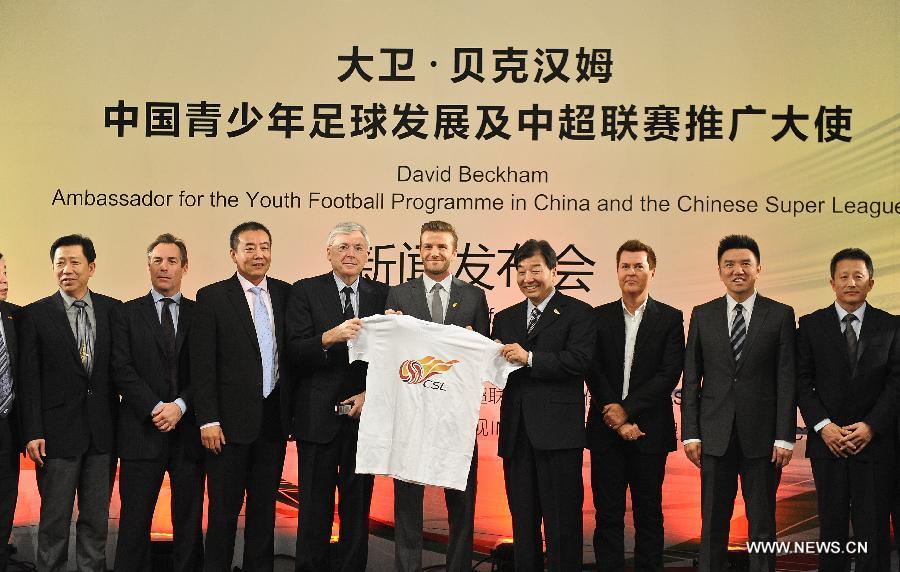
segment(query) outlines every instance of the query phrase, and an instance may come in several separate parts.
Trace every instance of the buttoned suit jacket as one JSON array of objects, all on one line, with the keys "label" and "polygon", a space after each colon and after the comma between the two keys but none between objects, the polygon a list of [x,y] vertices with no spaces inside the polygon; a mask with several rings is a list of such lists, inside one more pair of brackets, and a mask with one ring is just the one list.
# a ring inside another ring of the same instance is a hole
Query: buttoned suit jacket
[{"label": "buttoned suit jacket", "polygon": [[851,363],[834,304],[800,318],[797,336],[798,404],[808,429],[807,458],[835,458],[813,426],[827,418],[841,427],[864,420],[876,434],[868,446],[853,458],[881,462],[892,460],[895,454],[897,394],[900,389],[900,338],[895,317],[868,304],[860,331],[856,363]]},{"label": "buttoned suit jacket", "polygon": [[584,382],[595,350],[596,332],[591,316],[592,309],[588,304],[557,291],[552,297],[531,333],[527,333],[528,305],[527,299],[498,313],[494,319],[492,338],[500,340],[504,344],[519,343],[525,350],[533,353],[532,366],[520,368],[509,375],[501,403],[498,454],[505,459],[513,454],[517,431],[524,430],[535,449],[553,450],[585,447],[585,405]]},{"label": "buttoned suit jacket", "polygon": [[736,363],[730,341],[729,320],[725,296],[693,308],[686,347],[682,394],[682,440],[701,438],[703,454],[717,456],[725,455],[733,431],[736,431],[744,458],[770,457],[775,440],[794,442],[796,433],[795,372],[795,324],[793,308],[757,294],[740,359]]},{"label": "buttoned suit jacket", "polygon": [[[292,288],[287,313],[287,351],[292,361],[296,379],[293,409],[293,434],[296,439],[325,444],[333,440],[340,427],[340,420],[334,411],[334,406],[347,398],[365,391],[367,363],[360,361],[349,363],[347,343],[334,344],[326,352],[322,346],[322,334],[343,322],[343,300],[336,286],[334,274],[330,273],[297,281]],[[359,318],[383,313],[388,290],[387,285],[360,276],[358,288]]]},{"label": "buttoned suit jacket", "polygon": [[676,435],[671,393],[680,380],[684,359],[684,332],[683,313],[679,310],[648,297],[636,336],[627,398],[623,399],[625,344],[625,321],[621,299],[595,308],[593,314],[597,337],[594,357],[587,382],[592,397],[587,422],[587,446],[597,452],[603,452],[622,440],[616,431],[604,425],[602,410],[605,405],[615,402],[623,406],[629,422],[636,423],[645,434],[633,444],[639,451],[645,453],[664,453],[676,450]]},{"label": "buttoned suit jacket", "polygon": [[[445,309],[444,324],[471,327],[476,332],[488,337],[490,331],[489,312],[484,290],[453,277],[450,290],[448,304]],[[386,309],[396,310],[419,319],[431,321],[431,313],[427,300],[423,277],[420,277],[390,288],[386,303]]]},{"label": "buttoned suit jacket", "polygon": [[[258,438],[262,423],[263,401],[263,371],[260,350],[252,315],[236,273],[230,278],[201,288],[197,294],[197,301],[189,338],[191,361],[191,382],[193,386],[196,423],[200,426],[219,421],[227,443],[250,444]],[[291,286],[287,283],[269,276],[267,282],[274,320],[273,329],[277,345],[279,360],[280,421],[283,435],[287,437],[290,431],[291,377],[289,363],[285,356],[284,319]]]},{"label": "buttoned suit jacket", "polygon": [[20,405],[23,421],[25,443],[41,438],[45,439],[46,457],[51,458],[81,456],[92,445],[97,452],[115,454],[115,421],[118,398],[110,378],[111,333],[110,326],[111,315],[121,301],[90,291],[95,320],[92,374],[88,375],[79,357],[76,340],[68,321],[62,296],[59,292],[28,305],[23,312],[19,343]]},{"label": "buttoned suit jacket", "polygon": [[173,431],[168,433],[160,432],[152,422],[151,413],[158,403],[172,401],[167,373],[169,368],[166,344],[156,305],[151,294],[124,303],[113,315],[113,327],[112,367],[114,383],[122,399],[119,406],[118,430],[119,434],[118,451],[122,459],[152,459],[158,457],[170,438],[182,439],[187,453],[194,458],[200,458],[202,452],[199,431],[195,419],[193,403],[193,388],[190,382],[190,360],[187,339],[193,317],[194,301],[181,297],[176,335],[176,349],[178,398],[184,400],[187,410]]}]

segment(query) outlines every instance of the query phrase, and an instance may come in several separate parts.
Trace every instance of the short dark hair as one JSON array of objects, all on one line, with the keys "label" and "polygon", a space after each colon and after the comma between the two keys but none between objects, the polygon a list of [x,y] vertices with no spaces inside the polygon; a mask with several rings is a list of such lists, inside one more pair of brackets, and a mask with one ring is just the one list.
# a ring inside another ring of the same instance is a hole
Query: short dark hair
[{"label": "short dark hair", "polygon": [[263,231],[268,235],[270,244],[272,243],[272,236],[267,227],[260,223],[253,221],[249,221],[237,225],[231,232],[229,242],[232,250],[237,250],[239,238],[239,235],[244,232],[251,231]]},{"label": "short dark hair", "polygon": [[831,278],[834,279],[837,264],[843,260],[860,260],[864,262],[870,278],[874,278],[875,269],[871,257],[863,250],[858,248],[850,247],[837,252],[832,258],[830,264],[830,270]]},{"label": "short dark hair", "polygon": [[529,239],[516,249],[514,256],[514,263],[516,267],[520,264],[522,260],[526,259],[539,254],[543,257],[548,268],[552,269],[557,266],[557,254],[546,240],[541,240]]},{"label": "short dark hair", "polygon": [[450,233],[453,239],[453,244],[454,250],[458,245],[458,237],[455,229],[452,224],[438,220],[426,221],[421,227],[420,232],[420,242],[421,240],[421,236],[426,232],[443,232]]},{"label": "short dark hair", "polygon": [[61,247],[70,246],[81,246],[88,263],[93,263],[96,258],[96,253],[94,245],[92,241],[89,237],[79,234],[71,234],[59,238],[54,241],[50,248],[50,258],[53,262],[56,249]]},{"label": "short dark hair", "polygon": [[158,236],[147,248],[147,255],[150,256],[155,247],[161,244],[173,244],[177,246],[180,252],[181,264],[183,267],[188,261],[188,255],[186,245],[182,240],[169,233],[165,233]]},{"label": "short dark hair", "polygon": [[758,265],[761,261],[759,248],[756,241],[748,235],[739,235],[735,234],[726,236],[721,239],[718,246],[717,258],[717,262],[721,261],[722,256],[727,250],[736,249],[749,249],[754,255]]},{"label": "short dark hair", "polygon": [[623,243],[618,249],[616,255],[616,264],[619,264],[622,252],[646,252],[648,263],[650,271],[656,269],[657,260],[654,250],[648,245],[637,239],[631,239]]}]

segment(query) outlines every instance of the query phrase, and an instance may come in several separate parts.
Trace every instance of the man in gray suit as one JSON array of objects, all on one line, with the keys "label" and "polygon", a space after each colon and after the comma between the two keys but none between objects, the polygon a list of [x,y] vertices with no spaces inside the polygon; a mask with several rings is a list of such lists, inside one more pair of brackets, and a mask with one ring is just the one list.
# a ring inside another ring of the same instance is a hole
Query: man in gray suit
[{"label": "man in gray suit", "polygon": [[[421,319],[469,328],[488,337],[490,328],[487,302],[484,291],[451,275],[450,267],[457,254],[458,237],[453,226],[443,221],[429,221],[422,225],[419,248],[424,272],[423,276],[391,288],[386,303],[386,313],[399,312]],[[424,486],[394,479],[395,525],[395,570],[400,572],[421,570]],[[445,489],[445,498],[450,527],[446,570],[452,572],[468,572],[472,565],[477,463],[477,446],[476,442],[465,492]]]},{"label": "man in gray suit", "polygon": [[[720,241],[718,251],[718,271],[727,295],[694,308],[688,333],[682,394],[682,436],[686,455],[701,471],[701,500],[702,522],[700,557],[700,571],[716,572],[726,569],[729,529],[739,474],[749,523],[749,541],[775,541],[775,494],[781,471],[791,460],[796,425],[795,390],[795,322],[792,308],[759,295],[754,287],[761,270],[759,248],[751,237],[731,234]],[[774,554],[755,553],[750,555],[750,571],[774,570]]]}]

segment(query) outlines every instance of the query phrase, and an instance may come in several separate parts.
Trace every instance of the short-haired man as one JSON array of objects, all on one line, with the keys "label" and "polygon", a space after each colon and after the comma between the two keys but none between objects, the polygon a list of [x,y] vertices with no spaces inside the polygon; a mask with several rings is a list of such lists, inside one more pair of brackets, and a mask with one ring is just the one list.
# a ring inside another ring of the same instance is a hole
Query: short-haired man
[{"label": "short-haired man", "polygon": [[[357,337],[363,318],[383,312],[389,286],[361,276],[368,259],[370,243],[365,227],[353,222],[340,222],[332,228],[327,238],[325,255],[332,269],[323,275],[297,281],[293,286],[286,319],[286,351],[295,363],[294,423],[292,432],[296,440],[298,461],[299,509],[296,550],[296,570],[308,572],[328,570],[334,561],[334,569],[346,572],[365,571],[368,551],[368,520],[374,481],[374,476],[355,473],[359,418],[365,399],[367,363],[359,361],[349,364],[347,342]],[[333,520],[335,487],[339,495],[340,531],[336,557],[328,553]]]},{"label": "short-haired man", "polygon": [[498,313],[494,319],[492,337],[504,344],[500,351],[509,362],[525,366],[509,375],[501,406],[498,452],[503,459],[505,485],[512,520],[516,571],[540,571],[544,569],[541,528],[543,520],[548,570],[565,572],[582,569],[582,510],[583,498],[582,461],[585,444],[584,417],[584,378],[589,370],[595,347],[596,333],[588,304],[555,290],[557,255],[548,242],[531,239],[522,244],[514,254],[518,287],[526,299]]},{"label": "short-haired man", "polygon": [[[422,276],[391,288],[386,303],[387,311],[397,311],[423,320],[469,328],[485,336],[489,334],[489,313],[484,291],[455,277],[449,270],[457,254],[458,238],[455,228],[447,222],[434,220],[421,225],[419,250],[423,268]],[[394,479],[395,532],[395,568],[398,572],[421,570],[424,486]],[[446,488],[444,493],[450,527],[446,570],[455,572],[470,571],[472,566],[477,467],[477,442],[471,461],[465,492]]]},{"label": "short-haired man", "polygon": [[[886,571],[890,565],[889,516],[895,469],[897,393],[900,389],[900,334],[893,316],[867,303],[866,298],[874,286],[874,267],[869,255],[859,248],[847,248],[833,255],[830,268],[835,303],[800,318],[797,344],[798,404],[809,431],[806,453],[809,458],[816,486],[821,539],[822,543],[838,541],[843,548],[848,539],[849,526],[852,521],[855,541],[867,543],[867,550],[855,555],[857,571]],[[824,572],[846,570],[849,566],[849,553],[822,552],[818,568]]]},{"label": "short-haired man", "polygon": [[49,249],[52,266],[59,288],[57,293],[26,306],[21,328],[20,386],[25,438],[28,456],[35,462],[37,483],[41,501],[36,565],[39,570],[53,572],[67,570],[69,531],[76,492],[79,510],[76,526],[76,565],[79,570],[105,572],[109,506],[112,482],[110,469],[115,460],[114,418],[118,400],[110,378],[111,316],[121,302],[90,290],[88,284],[96,268],[94,243],[83,235],[70,235],[58,238]]},{"label": "short-haired man", "polygon": [[19,456],[22,450],[19,404],[20,399],[16,397],[18,378],[17,374],[18,350],[16,326],[20,316],[21,307],[7,302],[8,290],[8,283],[6,261],[0,253],[0,571],[6,571],[9,558],[8,542],[12,529],[18,490],[19,470]]},{"label": "short-haired man", "polygon": [[290,386],[286,372],[286,361],[279,358],[285,351],[284,318],[291,285],[267,275],[271,264],[272,238],[268,228],[257,222],[245,222],[234,228],[229,238],[230,254],[237,272],[231,277],[200,289],[197,294],[196,313],[190,331],[191,381],[194,387],[195,413],[203,445],[207,450],[205,458],[209,501],[204,567],[207,572],[219,572],[230,569],[233,558],[237,520],[246,495],[243,562],[243,571],[272,571],[274,566],[274,538],[275,500],[281,477],[290,422]]},{"label": "short-haired man", "polygon": [[662,487],[668,453],[677,449],[671,394],[681,377],[684,355],[683,312],[649,297],[649,292],[657,267],[656,254],[650,246],[637,240],[628,240],[616,252],[616,270],[621,299],[595,308],[594,315],[597,337],[595,356],[587,382],[592,397],[587,423],[587,444],[591,454],[591,482],[596,518],[594,548],[598,570],[624,571],[624,520],[626,505],[626,489],[630,488],[635,528],[634,562],[637,570],[662,572],[664,540],[662,501]]},{"label": "short-haired man", "polygon": [[202,561],[202,523],[204,480],[199,432],[194,417],[187,336],[193,316],[194,302],[181,294],[182,277],[188,272],[187,248],[183,241],[168,233],[155,238],[146,251],[151,289],[148,294],[125,303],[115,314],[113,321],[112,369],[114,382],[121,396],[118,420],[118,454],[121,460],[119,480],[121,507],[115,569],[122,572],[150,569],[150,528],[163,477],[168,471],[170,479],[174,571],[194,572]]},{"label": "short-haired man", "polygon": [[[693,308],[686,348],[682,395],[682,436],[686,455],[701,471],[701,512],[702,516],[700,571],[718,572],[727,568],[727,543],[739,475],[749,525],[748,540],[758,542],[775,541],[775,495],[782,469],[791,459],[796,426],[795,383],[795,324],[793,308],[757,294],[755,285],[761,269],[759,248],[755,240],[746,235],[729,235],[720,240],[717,256],[719,276],[726,289],[726,295]],[[774,553],[750,553],[750,571],[774,570]]]}]

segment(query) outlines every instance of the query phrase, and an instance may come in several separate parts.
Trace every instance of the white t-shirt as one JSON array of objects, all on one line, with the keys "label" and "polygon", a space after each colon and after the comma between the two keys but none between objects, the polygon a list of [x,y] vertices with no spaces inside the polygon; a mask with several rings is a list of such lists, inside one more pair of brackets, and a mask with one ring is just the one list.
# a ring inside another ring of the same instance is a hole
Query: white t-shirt
[{"label": "white t-shirt", "polygon": [[376,315],[364,319],[359,338],[348,344],[350,361],[360,360],[369,362],[366,384],[366,401],[361,415],[356,458],[356,473],[386,475],[408,482],[465,490],[473,450],[484,381],[503,389],[509,373],[521,367],[507,362],[499,353],[501,345],[475,332],[456,326],[438,324],[403,315]]}]

